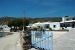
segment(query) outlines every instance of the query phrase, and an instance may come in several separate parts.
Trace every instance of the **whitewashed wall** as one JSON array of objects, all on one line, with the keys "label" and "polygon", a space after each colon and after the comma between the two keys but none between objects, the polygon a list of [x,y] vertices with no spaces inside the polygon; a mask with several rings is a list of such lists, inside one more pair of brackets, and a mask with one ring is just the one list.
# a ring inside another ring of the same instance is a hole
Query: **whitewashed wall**
[{"label": "whitewashed wall", "polygon": [[[65,22],[68,21],[66,22],[75,21],[74,19],[73,21],[73,18],[75,19],[75,17],[67,17],[62,17],[62,22]],[[67,19],[68,19],[69,20],[67,20]]]},{"label": "whitewashed wall", "polygon": [[[53,22],[51,23],[50,24],[50,28],[52,28],[52,30],[60,30],[61,29],[60,26],[60,22]],[[52,26],[55,25],[55,28]]]}]

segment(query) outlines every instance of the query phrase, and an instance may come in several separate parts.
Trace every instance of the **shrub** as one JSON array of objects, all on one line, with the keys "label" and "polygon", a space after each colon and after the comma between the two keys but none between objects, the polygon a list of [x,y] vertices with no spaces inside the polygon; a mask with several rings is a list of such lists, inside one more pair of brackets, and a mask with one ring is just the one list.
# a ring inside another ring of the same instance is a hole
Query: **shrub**
[{"label": "shrub", "polygon": [[48,29],[52,31],[52,28],[50,28]]}]

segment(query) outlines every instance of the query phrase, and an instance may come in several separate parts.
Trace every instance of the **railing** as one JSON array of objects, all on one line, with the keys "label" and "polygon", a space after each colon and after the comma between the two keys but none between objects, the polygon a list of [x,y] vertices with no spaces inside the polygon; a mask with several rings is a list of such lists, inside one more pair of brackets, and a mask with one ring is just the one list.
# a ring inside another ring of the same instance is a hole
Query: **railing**
[{"label": "railing", "polygon": [[[31,41],[32,46],[36,48],[40,48],[41,50],[45,50],[43,49],[48,50],[53,50],[53,36],[52,32],[48,32],[38,31],[31,31],[31,39],[32,43]],[[40,34],[41,35],[36,35],[36,34]],[[36,38],[36,36],[37,36],[37,37]]]}]

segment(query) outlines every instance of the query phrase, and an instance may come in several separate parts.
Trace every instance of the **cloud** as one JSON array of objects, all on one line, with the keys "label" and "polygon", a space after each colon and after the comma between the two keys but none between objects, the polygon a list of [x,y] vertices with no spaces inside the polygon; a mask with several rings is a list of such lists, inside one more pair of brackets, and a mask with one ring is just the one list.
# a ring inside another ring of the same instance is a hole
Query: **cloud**
[{"label": "cloud", "polygon": [[45,1],[41,3],[41,5],[48,6],[60,7],[64,6],[68,6],[69,4],[72,5],[73,5],[73,4],[75,1],[73,0],[43,0]]},{"label": "cloud", "polygon": [[63,2],[62,1],[50,0],[45,0],[45,1],[40,4],[40,5],[52,7],[59,7],[63,6]]}]

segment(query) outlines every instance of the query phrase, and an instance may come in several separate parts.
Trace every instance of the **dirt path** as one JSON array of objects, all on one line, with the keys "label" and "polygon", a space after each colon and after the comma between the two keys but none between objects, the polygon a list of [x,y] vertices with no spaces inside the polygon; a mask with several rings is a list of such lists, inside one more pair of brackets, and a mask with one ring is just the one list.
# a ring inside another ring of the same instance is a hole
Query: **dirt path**
[{"label": "dirt path", "polygon": [[[16,50],[17,49],[16,45],[16,41],[18,41],[20,37],[20,34],[16,32],[17,33],[12,33],[14,34],[10,35],[0,38],[0,50]],[[19,49],[20,49],[20,48],[19,47]]]}]

